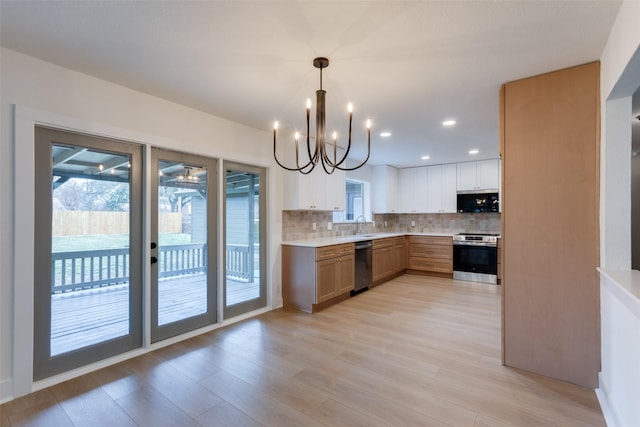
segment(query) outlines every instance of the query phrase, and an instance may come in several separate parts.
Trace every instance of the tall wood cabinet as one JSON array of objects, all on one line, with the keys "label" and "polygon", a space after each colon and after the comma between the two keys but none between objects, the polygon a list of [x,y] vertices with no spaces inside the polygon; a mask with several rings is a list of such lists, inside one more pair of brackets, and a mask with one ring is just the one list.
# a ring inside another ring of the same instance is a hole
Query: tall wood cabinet
[{"label": "tall wood cabinet", "polygon": [[599,124],[600,110],[599,87],[599,63],[595,62],[504,84],[501,93],[501,138],[503,189],[502,239],[503,263],[503,338],[504,364],[591,388],[597,387],[600,362],[599,317],[599,289],[597,269],[599,262]]}]

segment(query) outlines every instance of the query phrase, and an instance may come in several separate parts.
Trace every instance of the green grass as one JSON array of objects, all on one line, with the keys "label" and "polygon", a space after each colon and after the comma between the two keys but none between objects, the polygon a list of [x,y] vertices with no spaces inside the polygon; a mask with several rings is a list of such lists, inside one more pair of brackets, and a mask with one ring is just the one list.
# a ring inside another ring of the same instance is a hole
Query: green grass
[{"label": "green grass", "polygon": [[[52,252],[68,252],[88,250],[114,249],[129,247],[129,235],[125,234],[119,235],[98,235],[76,236],[58,236],[52,238]],[[162,245],[185,244],[191,243],[191,236],[188,234],[174,233],[160,233],[160,242]]]}]

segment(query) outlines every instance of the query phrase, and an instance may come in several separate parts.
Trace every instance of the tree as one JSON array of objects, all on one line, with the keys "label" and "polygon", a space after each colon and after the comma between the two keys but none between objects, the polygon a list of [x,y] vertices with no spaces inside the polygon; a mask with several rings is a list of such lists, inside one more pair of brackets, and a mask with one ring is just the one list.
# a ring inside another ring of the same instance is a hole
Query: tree
[{"label": "tree", "polygon": [[128,210],[130,201],[129,184],[120,182],[95,179],[72,178],[53,189],[53,198],[67,210],[102,211],[124,211]]}]

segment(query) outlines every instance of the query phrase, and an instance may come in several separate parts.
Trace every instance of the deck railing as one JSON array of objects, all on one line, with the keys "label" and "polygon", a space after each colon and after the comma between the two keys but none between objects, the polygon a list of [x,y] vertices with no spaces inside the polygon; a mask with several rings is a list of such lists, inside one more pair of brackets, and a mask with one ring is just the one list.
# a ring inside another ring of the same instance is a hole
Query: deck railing
[{"label": "deck railing", "polygon": [[129,248],[88,251],[80,251],[52,253],[52,293],[58,293],[127,283],[129,279]]},{"label": "deck railing", "polygon": [[[53,293],[58,293],[125,284],[129,282],[129,248],[116,249],[52,253],[52,259],[51,284]],[[190,244],[186,245],[169,245],[160,247],[158,264],[159,270],[159,278],[172,277],[206,271],[207,247],[203,244]],[[227,277],[242,281],[253,282],[254,277],[253,266],[253,257],[247,245],[227,245],[226,254],[226,267]]]},{"label": "deck railing", "polygon": [[206,271],[207,247],[205,244],[187,244],[185,245],[170,245],[160,246],[159,257],[159,270],[158,274],[159,278],[172,277],[180,275],[197,273]]},{"label": "deck railing", "polygon": [[254,258],[249,249],[250,249],[248,245],[226,245],[226,271],[227,277],[242,281],[253,282],[254,278]]}]

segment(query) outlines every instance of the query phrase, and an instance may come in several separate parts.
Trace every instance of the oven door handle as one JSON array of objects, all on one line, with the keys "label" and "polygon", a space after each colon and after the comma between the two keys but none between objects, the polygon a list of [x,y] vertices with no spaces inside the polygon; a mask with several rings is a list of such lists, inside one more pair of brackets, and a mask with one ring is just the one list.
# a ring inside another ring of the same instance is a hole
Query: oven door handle
[{"label": "oven door handle", "polygon": [[480,242],[460,241],[454,241],[453,244],[455,246],[467,246],[488,247],[497,247],[497,243],[487,242]]}]

